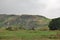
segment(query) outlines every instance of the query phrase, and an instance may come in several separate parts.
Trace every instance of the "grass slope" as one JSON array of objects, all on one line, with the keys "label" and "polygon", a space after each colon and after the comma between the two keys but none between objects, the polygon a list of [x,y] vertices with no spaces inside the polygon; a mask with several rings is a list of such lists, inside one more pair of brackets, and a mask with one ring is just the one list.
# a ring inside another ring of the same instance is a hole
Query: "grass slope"
[{"label": "grass slope", "polygon": [[23,30],[15,31],[11,31],[0,29],[0,40],[60,40],[60,31],[42,31],[34,30],[36,31],[30,30]]}]

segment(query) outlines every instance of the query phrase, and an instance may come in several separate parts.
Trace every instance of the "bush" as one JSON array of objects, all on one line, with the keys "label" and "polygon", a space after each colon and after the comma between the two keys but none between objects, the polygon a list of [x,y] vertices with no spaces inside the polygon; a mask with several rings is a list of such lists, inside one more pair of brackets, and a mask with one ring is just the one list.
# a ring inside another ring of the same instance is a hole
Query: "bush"
[{"label": "bush", "polygon": [[6,30],[10,30],[11,32],[12,28],[13,27],[7,27]]},{"label": "bush", "polygon": [[47,27],[41,27],[38,29],[36,30],[44,31],[48,31],[50,29]]},{"label": "bush", "polygon": [[5,29],[7,30],[12,31],[16,31],[20,28],[14,27],[9,27],[7,28]]},{"label": "bush", "polygon": [[56,19],[52,19],[52,20],[49,24],[48,26],[50,30],[60,30],[60,18],[54,18]]}]

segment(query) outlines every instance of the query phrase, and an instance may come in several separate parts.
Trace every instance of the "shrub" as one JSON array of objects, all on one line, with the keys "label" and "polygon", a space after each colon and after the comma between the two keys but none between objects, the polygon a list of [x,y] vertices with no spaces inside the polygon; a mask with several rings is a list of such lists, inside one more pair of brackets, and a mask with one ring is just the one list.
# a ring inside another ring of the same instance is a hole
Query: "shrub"
[{"label": "shrub", "polygon": [[7,27],[6,30],[10,30],[11,32],[12,28],[13,27]]},{"label": "shrub", "polygon": [[7,28],[5,29],[7,30],[12,31],[16,31],[20,28],[14,27],[9,27]]},{"label": "shrub", "polygon": [[37,30],[44,31],[48,31],[50,29],[47,27],[41,27]]}]

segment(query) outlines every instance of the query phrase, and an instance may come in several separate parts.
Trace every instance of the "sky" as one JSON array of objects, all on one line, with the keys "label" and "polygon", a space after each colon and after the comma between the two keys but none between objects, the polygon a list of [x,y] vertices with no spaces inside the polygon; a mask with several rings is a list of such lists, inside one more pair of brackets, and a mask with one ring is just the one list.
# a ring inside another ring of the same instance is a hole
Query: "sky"
[{"label": "sky", "polygon": [[0,0],[0,14],[18,14],[19,15],[24,14],[37,15],[42,15],[47,17],[48,18],[55,18],[60,17],[60,0]]}]

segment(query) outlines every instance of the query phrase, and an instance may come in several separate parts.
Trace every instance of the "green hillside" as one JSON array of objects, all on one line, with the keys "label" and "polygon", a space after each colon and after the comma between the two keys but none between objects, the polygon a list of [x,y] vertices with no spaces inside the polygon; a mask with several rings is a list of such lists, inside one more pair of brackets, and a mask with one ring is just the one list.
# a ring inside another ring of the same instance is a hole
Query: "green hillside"
[{"label": "green hillside", "polygon": [[42,27],[48,26],[48,24],[50,20],[50,19],[47,18],[43,16],[37,15],[10,15],[0,14],[0,27],[19,27],[21,30],[21,28],[24,29],[34,29]]}]

